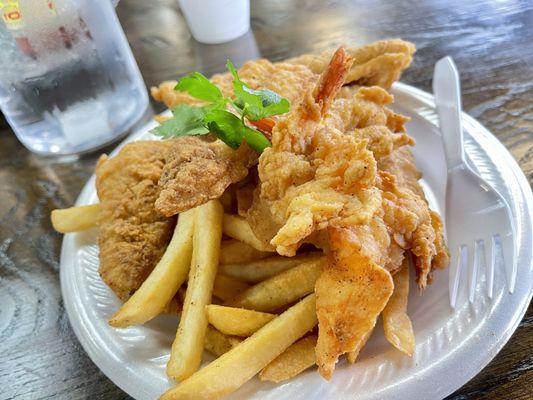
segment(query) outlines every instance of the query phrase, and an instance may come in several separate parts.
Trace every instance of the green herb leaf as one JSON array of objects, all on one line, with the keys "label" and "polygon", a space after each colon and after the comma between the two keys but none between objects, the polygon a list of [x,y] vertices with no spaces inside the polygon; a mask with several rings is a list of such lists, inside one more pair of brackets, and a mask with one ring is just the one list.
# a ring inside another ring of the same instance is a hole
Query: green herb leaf
[{"label": "green herb leaf", "polygon": [[181,78],[175,87],[175,90],[185,92],[198,99],[213,103],[222,103],[224,100],[223,96],[219,88],[208,80],[205,76],[198,72],[194,72],[182,78]]},{"label": "green herb leaf", "polygon": [[233,76],[233,86],[235,98],[234,104],[238,110],[242,112],[246,116],[255,116],[261,113],[262,107],[263,109],[261,97],[249,92],[250,88],[242,81],[239,79],[237,71],[233,64],[228,59],[227,67]]},{"label": "green herb leaf", "polygon": [[288,113],[290,106],[288,99],[283,98],[276,93],[267,89],[263,89],[255,91],[261,97],[264,109],[263,110],[263,118],[268,117],[274,115],[278,115]]},{"label": "green herb leaf", "polygon": [[238,74],[237,70],[232,62],[228,59],[226,65],[227,69],[228,69],[235,80],[240,80],[238,76]]},{"label": "green herb leaf", "polygon": [[255,90],[250,88],[247,84],[240,80],[238,73],[234,65],[228,59],[227,66],[234,79],[233,84],[234,93],[236,98],[233,103],[243,114],[247,118],[254,121],[274,115],[284,114],[289,111],[289,104],[288,100],[283,98],[276,93],[267,89]]},{"label": "green herb leaf", "polygon": [[262,133],[243,124],[242,120],[235,115],[225,110],[214,110],[206,115],[205,119],[210,131],[214,133],[229,146],[236,149],[240,146],[243,140],[245,140],[251,148],[260,153],[266,148],[271,146],[270,142]]},{"label": "green herb leaf", "polygon": [[[241,81],[233,64],[228,59],[227,66],[233,77],[233,85],[235,96],[235,100],[224,98],[220,89],[199,72],[195,72],[182,78],[175,87],[175,90],[184,92],[209,104],[203,107],[195,107],[184,104],[178,106],[173,109],[173,117],[150,132],[166,138],[187,135],[202,135],[210,132],[214,134],[232,148],[237,149],[245,140],[256,152],[261,152],[271,145],[269,141],[261,132],[246,125],[245,118],[251,121],[259,120],[274,115],[282,114],[289,111],[289,102],[274,92],[267,89],[257,90],[251,89],[245,82]],[[233,104],[240,117],[226,110],[227,103]]]},{"label": "green herb leaf", "polygon": [[215,109],[206,115],[204,120],[211,132],[217,135],[217,137],[233,149],[237,149],[241,144],[243,140],[243,122],[235,115],[225,110]]},{"label": "green herb leaf", "polygon": [[247,126],[244,126],[243,136],[246,141],[250,147],[259,153],[262,153],[267,147],[271,147],[270,141],[260,132]]},{"label": "green herb leaf", "polygon": [[151,133],[165,138],[188,135],[201,135],[209,133],[209,130],[203,120],[208,109],[204,107],[195,107],[183,104],[172,109],[173,116],[170,120],[165,121],[159,126],[151,130]]}]

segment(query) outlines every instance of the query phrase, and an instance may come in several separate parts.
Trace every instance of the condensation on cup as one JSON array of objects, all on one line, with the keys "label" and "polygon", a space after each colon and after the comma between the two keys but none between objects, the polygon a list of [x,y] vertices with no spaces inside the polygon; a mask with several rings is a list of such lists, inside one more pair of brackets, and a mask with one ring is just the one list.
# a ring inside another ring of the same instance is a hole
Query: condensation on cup
[{"label": "condensation on cup", "polygon": [[126,39],[117,18],[111,0],[0,0],[0,108],[19,139],[30,151],[45,155],[75,154],[92,150],[112,141],[127,131],[145,112],[148,106],[147,91]]}]

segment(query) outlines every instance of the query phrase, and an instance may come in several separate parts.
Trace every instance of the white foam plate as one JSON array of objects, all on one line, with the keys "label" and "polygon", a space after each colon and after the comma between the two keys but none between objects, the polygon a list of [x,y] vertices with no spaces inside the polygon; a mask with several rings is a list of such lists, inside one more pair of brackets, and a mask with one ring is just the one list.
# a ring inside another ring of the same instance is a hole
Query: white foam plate
[{"label": "white foam plate", "polygon": [[[421,296],[416,289],[411,291],[408,311],[413,323],[416,337],[416,349],[413,358],[405,357],[386,342],[378,325],[356,364],[350,365],[343,361],[338,364],[333,379],[326,383],[314,368],[283,384],[262,383],[256,377],[228,397],[232,399],[429,399],[440,399],[459,388],[474,376],[497,354],[513,333],[527,309],[532,293],[533,201],[530,186],[514,159],[497,139],[473,118],[463,113],[466,151],[471,163],[480,175],[504,195],[512,209],[517,229],[514,239],[518,254],[518,277],[513,295],[507,292],[504,270],[496,270],[494,298],[487,298],[483,272],[477,288],[476,303],[470,304],[464,298],[465,286],[457,310],[452,310],[448,304],[448,271],[437,271],[434,282]],[[107,325],[107,319],[121,306],[119,301],[98,275],[98,250],[95,230],[65,235],[61,253],[60,274],[63,299],[74,331],[89,356],[110,379],[131,396],[139,400],[155,399],[174,384],[164,373],[178,320],[171,317],[159,317],[145,325],[126,329],[115,329]],[[412,149],[418,165],[424,175],[422,183],[433,209],[443,212],[446,172],[444,156],[437,126],[438,121],[432,96],[415,88],[397,83],[393,89],[396,110],[413,118],[406,127],[418,144]],[[93,175],[82,191],[76,204],[81,205],[97,202]],[[129,137],[125,142],[152,137],[148,132],[156,123],[150,123]]]}]

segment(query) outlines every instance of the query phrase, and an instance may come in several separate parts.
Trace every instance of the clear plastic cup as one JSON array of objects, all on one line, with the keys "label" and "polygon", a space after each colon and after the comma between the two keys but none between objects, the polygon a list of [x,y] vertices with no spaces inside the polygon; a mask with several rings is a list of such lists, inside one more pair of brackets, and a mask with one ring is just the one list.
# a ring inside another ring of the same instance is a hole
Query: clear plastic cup
[{"label": "clear plastic cup", "polygon": [[249,0],[179,0],[180,7],[186,19],[193,36],[197,41],[208,44],[217,44],[233,40],[245,34],[250,28],[250,5]]},{"label": "clear plastic cup", "polygon": [[112,141],[125,132],[144,114],[148,106],[147,91],[110,0],[12,0],[0,3],[4,17],[0,22],[0,107],[19,140],[31,151],[45,155],[76,154],[100,147]]}]

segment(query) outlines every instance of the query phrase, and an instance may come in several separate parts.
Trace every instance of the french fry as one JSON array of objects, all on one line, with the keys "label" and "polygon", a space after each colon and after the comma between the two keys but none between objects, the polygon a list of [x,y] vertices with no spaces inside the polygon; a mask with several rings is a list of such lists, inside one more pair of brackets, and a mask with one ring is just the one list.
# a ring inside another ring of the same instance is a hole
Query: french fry
[{"label": "french fry", "polygon": [[260,372],[259,377],[261,381],[269,381],[277,383],[291,378],[297,375],[316,364],[315,349],[317,339],[317,335],[311,335],[298,340],[272,361]]},{"label": "french fry", "polygon": [[212,200],[196,208],[195,224],[194,229],[192,259],[183,311],[175,339],[172,346],[170,359],[167,365],[167,374],[177,380],[185,379],[194,373],[200,366],[203,347],[208,323],[205,310],[205,306],[210,303],[217,269],[222,231],[222,220],[223,210],[221,204],[216,200]]},{"label": "french fry", "polygon": [[253,286],[234,299],[229,301],[224,305],[244,308],[264,312],[274,311],[281,307],[291,303],[314,291],[315,282],[320,273],[323,260],[319,259],[305,262],[295,267],[257,284]]},{"label": "french fry", "polygon": [[208,322],[221,332],[228,335],[246,337],[251,335],[276,317],[276,314],[265,313],[238,308],[229,307],[211,304],[206,306],[206,309]]},{"label": "french fry", "polygon": [[228,214],[224,214],[223,223],[223,232],[228,236],[248,244],[254,248],[264,252],[271,252],[275,251],[273,246],[258,239],[255,235],[247,221],[242,217]]},{"label": "french fry", "polygon": [[226,335],[220,332],[211,326],[208,325],[205,338],[204,348],[211,353],[217,357],[219,357],[230,350],[242,341],[242,338],[231,336]]},{"label": "french fry", "polygon": [[100,204],[94,204],[68,208],[64,209],[57,209],[52,211],[51,216],[51,221],[54,229],[58,232],[63,233],[67,233],[81,231],[92,228],[97,226],[100,208]]},{"label": "french fry", "polygon": [[241,281],[234,278],[219,274],[218,274],[215,279],[213,290],[213,295],[224,301],[230,300],[234,298],[246,290],[251,286],[246,283]]},{"label": "french fry", "polygon": [[383,325],[385,336],[390,343],[399,350],[410,356],[414,353],[415,341],[413,329],[411,321],[406,312],[409,292],[409,264],[406,258],[400,271],[393,276],[394,288],[393,292],[389,300],[382,313]]},{"label": "french fry", "polygon": [[150,320],[162,312],[186,279],[190,268],[191,260],[195,210],[193,209],[180,214],[173,236],[164,254],[154,269],[140,287],[122,306],[112,317],[109,321],[110,326],[123,328],[131,325],[142,324]]},{"label": "french fry", "polygon": [[220,255],[220,259],[219,261],[221,265],[227,264],[240,263],[247,262],[267,257],[272,255],[272,252],[263,252],[256,249],[248,244],[233,239],[223,241],[221,245]]},{"label": "french fry", "polygon": [[219,266],[219,273],[250,283],[257,283],[296,266],[304,262],[316,260],[324,256],[320,253],[316,252],[303,255],[299,255],[292,257],[273,256],[269,257],[242,263],[232,263]]},{"label": "french fry", "polygon": [[164,400],[217,399],[236,390],[257,373],[293,343],[314,327],[317,323],[315,308],[315,295],[311,294],[270,322],[251,336],[214,361],[203,368],[177,386],[164,393],[160,399]]}]

